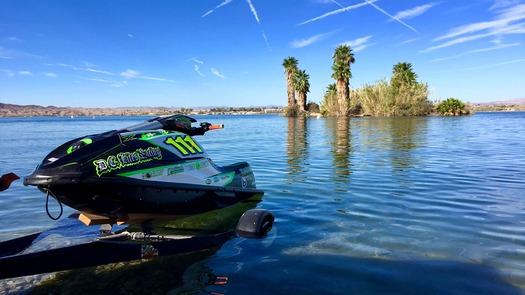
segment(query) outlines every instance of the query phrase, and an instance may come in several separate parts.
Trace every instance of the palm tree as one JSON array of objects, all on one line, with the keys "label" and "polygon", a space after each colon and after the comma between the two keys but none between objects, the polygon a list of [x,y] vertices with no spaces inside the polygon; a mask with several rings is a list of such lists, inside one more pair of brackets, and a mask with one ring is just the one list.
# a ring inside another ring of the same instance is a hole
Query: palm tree
[{"label": "palm tree", "polygon": [[350,93],[349,84],[349,80],[352,76],[350,69],[350,64],[356,62],[351,48],[347,45],[341,45],[336,48],[333,57],[332,78],[336,79],[336,83],[338,99],[339,108],[337,116],[348,116],[349,111]]},{"label": "palm tree", "polygon": [[309,81],[309,76],[306,72],[305,70],[298,70],[294,73],[293,80],[293,86],[297,93],[299,109],[299,111],[305,111],[306,109],[307,94],[309,91],[310,86]]},{"label": "palm tree", "polygon": [[394,88],[398,88],[403,84],[408,85],[412,85],[416,84],[417,74],[413,71],[412,66],[412,64],[407,62],[400,62],[396,64],[395,64],[392,71],[393,75],[391,79],[391,82],[394,87]]},{"label": "palm tree", "polygon": [[298,70],[297,66],[298,64],[298,60],[293,57],[286,57],[288,58],[284,59],[283,64],[282,64],[285,69],[284,73],[286,74],[287,88],[288,106],[290,107],[294,105],[295,105],[295,93],[293,85],[293,79],[294,73]]}]

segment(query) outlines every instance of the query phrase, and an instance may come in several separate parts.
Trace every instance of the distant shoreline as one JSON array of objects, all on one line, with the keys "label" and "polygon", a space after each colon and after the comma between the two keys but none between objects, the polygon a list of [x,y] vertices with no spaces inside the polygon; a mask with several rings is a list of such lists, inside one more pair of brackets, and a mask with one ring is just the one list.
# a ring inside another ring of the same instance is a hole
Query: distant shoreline
[{"label": "distant shoreline", "polygon": [[[0,103],[0,117],[32,117],[55,116],[60,117],[83,116],[152,116],[167,115],[177,113],[192,115],[228,115],[251,114],[280,114],[283,110],[282,106],[239,108],[228,107],[190,108],[174,108],[156,107],[102,108],[64,107],[29,105],[20,105]],[[500,102],[477,104],[470,104],[471,110],[475,112],[500,112],[525,111],[525,99],[521,99],[505,102]]]},{"label": "distant shoreline", "polygon": [[198,109],[184,108],[166,108],[162,107],[146,108],[92,108],[68,107],[61,107],[49,106],[45,107],[36,105],[22,105],[6,104],[0,103],[0,117],[31,117],[54,116],[62,117],[81,116],[152,116],[167,115],[177,113],[192,115],[197,115],[202,114],[206,115],[213,114],[258,114],[281,113],[282,107],[264,107],[242,108],[210,108],[206,109],[202,108]]}]

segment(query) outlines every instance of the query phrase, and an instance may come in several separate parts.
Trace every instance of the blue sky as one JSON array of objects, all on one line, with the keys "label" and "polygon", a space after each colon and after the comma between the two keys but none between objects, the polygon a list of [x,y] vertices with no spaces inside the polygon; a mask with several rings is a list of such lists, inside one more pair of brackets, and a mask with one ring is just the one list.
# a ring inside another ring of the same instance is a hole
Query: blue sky
[{"label": "blue sky", "polygon": [[384,78],[390,78],[393,65],[399,62],[411,62],[419,80],[430,85],[432,101],[454,97],[467,102],[484,102],[525,98],[525,0],[410,0],[189,0],[165,1],[93,0],[89,1],[71,0],[0,0],[0,102],[5,103],[84,107],[125,107],[150,106],[181,107],[214,106],[244,107],[286,104],[286,85],[282,61],[289,56],[295,57],[310,76],[309,101],[320,102],[328,85],[334,82],[331,76],[332,55],[337,45],[348,44],[353,49],[356,61],[352,66],[351,88],[357,88]]}]

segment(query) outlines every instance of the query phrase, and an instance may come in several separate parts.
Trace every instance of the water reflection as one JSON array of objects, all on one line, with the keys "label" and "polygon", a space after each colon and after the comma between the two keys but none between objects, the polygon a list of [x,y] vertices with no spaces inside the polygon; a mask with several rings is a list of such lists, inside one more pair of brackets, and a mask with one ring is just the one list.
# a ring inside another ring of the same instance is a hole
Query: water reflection
[{"label": "water reflection", "polygon": [[305,170],[305,165],[307,164],[308,152],[308,120],[303,117],[297,117],[295,118],[288,118],[287,137],[287,162],[288,166],[287,177],[287,184],[299,181],[305,181],[306,177],[303,173]]},{"label": "water reflection", "polygon": [[396,171],[401,171],[410,168],[414,168],[415,160],[412,152],[411,151],[416,149],[422,145],[422,139],[425,138],[426,123],[428,122],[428,118],[396,118],[392,120],[388,120],[391,139],[391,154],[392,168]]},{"label": "water reflection", "polygon": [[384,167],[387,161],[391,163],[389,166],[394,172],[404,171],[408,169],[415,168],[417,161],[414,151],[425,145],[427,129],[428,118],[399,117],[401,118],[376,118],[362,119],[358,121],[359,129],[356,131],[364,140],[359,144],[369,146],[373,154],[367,154],[368,157],[374,158],[375,162]]},{"label": "water reflection", "polygon": [[[326,119],[326,126],[328,131],[331,135],[331,140],[329,143],[330,147],[330,152],[333,158],[333,181],[337,183],[349,183],[349,179],[352,172],[350,168],[352,166],[350,160],[350,152],[352,151],[352,147],[350,141],[351,134],[350,129],[350,118],[338,118],[336,119]],[[346,190],[340,188],[336,188],[336,191],[341,191],[345,192]]]}]

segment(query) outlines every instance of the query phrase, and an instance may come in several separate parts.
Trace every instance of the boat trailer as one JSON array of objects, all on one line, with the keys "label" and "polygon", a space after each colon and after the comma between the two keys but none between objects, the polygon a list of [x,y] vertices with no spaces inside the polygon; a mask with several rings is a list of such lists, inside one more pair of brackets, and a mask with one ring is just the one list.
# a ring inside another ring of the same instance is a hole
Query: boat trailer
[{"label": "boat trailer", "polygon": [[0,243],[0,279],[4,279],[23,276],[54,272],[121,262],[145,259],[152,259],[156,257],[173,255],[204,250],[219,246],[236,234],[246,238],[261,238],[271,229],[274,219],[273,214],[267,210],[261,209],[252,209],[245,212],[239,220],[236,230],[230,230],[221,232],[215,231],[203,230],[197,235],[159,235],[142,232],[129,232],[111,233],[111,227],[107,225],[101,227],[100,236],[86,242],[68,246],[45,250],[31,252],[30,246],[49,235],[53,230],[46,231],[25,236],[6,241]]}]

